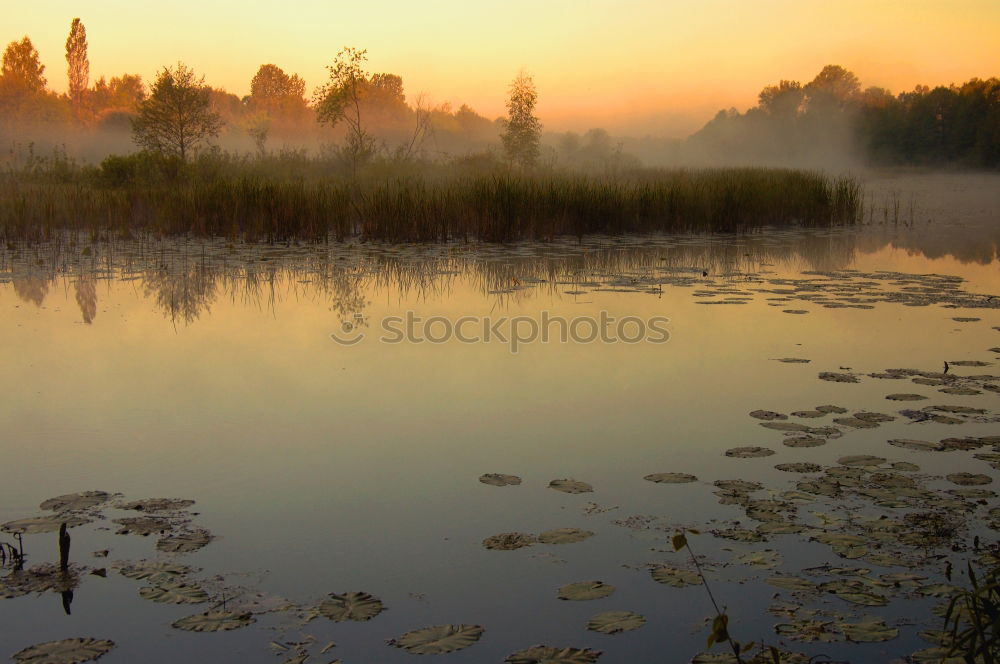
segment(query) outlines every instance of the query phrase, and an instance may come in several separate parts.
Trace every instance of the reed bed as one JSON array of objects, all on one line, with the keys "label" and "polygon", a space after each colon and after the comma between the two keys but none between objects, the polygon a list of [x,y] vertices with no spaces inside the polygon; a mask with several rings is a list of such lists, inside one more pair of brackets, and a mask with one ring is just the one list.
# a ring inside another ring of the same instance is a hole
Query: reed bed
[{"label": "reed bed", "polygon": [[528,174],[506,171],[466,174],[460,172],[353,178],[339,176],[271,176],[247,168],[170,172],[135,178],[129,170],[107,161],[100,169],[60,169],[58,173],[10,171],[0,176],[0,236],[7,240],[41,240],[63,231],[88,231],[95,235],[149,232],[166,235],[188,234],[270,242],[291,240],[320,241],[350,239],[403,242],[546,240],[562,236],[664,232],[745,232],[768,226],[829,226],[858,223],[863,208],[861,186],[852,178],[834,178],[817,172],[756,168],[685,170],[645,169],[621,175],[598,177],[555,172]]}]

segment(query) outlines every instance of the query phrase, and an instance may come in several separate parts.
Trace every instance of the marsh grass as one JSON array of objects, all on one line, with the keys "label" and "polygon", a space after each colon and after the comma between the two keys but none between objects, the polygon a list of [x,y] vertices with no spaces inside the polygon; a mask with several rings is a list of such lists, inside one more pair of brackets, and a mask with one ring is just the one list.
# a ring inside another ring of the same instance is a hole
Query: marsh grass
[{"label": "marsh grass", "polygon": [[257,241],[360,239],[399,242],[547,240],[562,236],[664,232],[744,232],[767,226],[829,226],[858,223],[863,207],[860,185],[852,178],[833,178],[817,172],[755,168],[687,170],[640,170],[617,176],[595,177],[556,172],[521,173],[502,168],[468,169],[458,165],[376,164],[357,177],[348,177],[335,166],[295,154],[252,160],[211,154],[189,165],[144,154],[109,158],[97,169],[57,159],[43,160],[0,174],[0,232],[5,240],[44,240],[61,231],[112,232],[126,237],[135,232],[226,237]]}]

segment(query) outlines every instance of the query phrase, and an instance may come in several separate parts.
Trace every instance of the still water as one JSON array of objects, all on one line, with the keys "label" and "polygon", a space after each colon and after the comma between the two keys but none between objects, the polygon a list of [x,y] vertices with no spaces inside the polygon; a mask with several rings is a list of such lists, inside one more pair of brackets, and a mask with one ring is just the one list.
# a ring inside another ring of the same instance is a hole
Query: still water
[{"label": "still water", "polygon": [[[61,513],[90,521],[70,529],[74,587],[68,615],[60,592],[17,592],[9,564],[0,591],[0,648],[4,657],[41,642],[86,636],[115,642],[103,662],[408,662],[416,655],[385,642],[433,625],[481,625],[481,639],[433,661],[495,662],[536,644],[603,651],[603,662],[686,662],[704,649],[712,606],[701,582],[676,586],[653,580],[660,565],[693,572],[688,552],[674,553],[669,540],[679,527],[701,530],[688,537],[736,638],[849,661],[890,661],[931,646],[917,632],[938,628],[947,561],[963,570],[974,536],[991,543],[996,466],[1000,297],[995,206],[950,214],[920,201],[912,217],[835,231],[769,231],[745,237],[606,238],[522,245],[255,247],[197,240],[64,241],[57,246],[9,247],[0,255],[0,345],[6,390],[0,402],[0,523],[47,514],[42,500],[85,490],[113,494],[99,505]],[[204,589],[205,601],[189,605],[152,601],[139,590],[167,582],[127,578],[120,569],[146,559],[196,567],[176,580]],[[330,593],[369,592],[387,608],[368,621],[335,622],[317,609]],[[117,534],[123,522],[146,513],[171,534],[206,534],[189,553],[157,550],[160,535]],[[212,609],[252,614],[252,625],[204,634],[171,627],[176,620]],[[25,569],[58,561],[57,533],[24,534]],[[644,625],[606,635],[587,628],[590,618],[608,610],[641,613]],[[765,581],[785,575],[819,584],[842,578],[875,580],[853,588],[791,589]],[[594,600],[559,599],[560,587],[599,579],[615,592]],[[586,338],[601,318],[630,322],[611,331],[646,337],[636,343]],[[544,320],[575,324],[575,338],[524,338]],[[195,505],[165,511],[124,509],[129,500],[187,498]],[[888,639],[862,644],[848,625],[882,618]],[[483,541],[502,533],[523,533],[531,545],[513,550],[488,549]],[[584,530],[569,543],[537,542],[535,536],[560,527]],[[521,483],[497,487],[479,480],[486,473],[514,474]],[[593,490],[568,494],[549,485],[567,478]],[[760,490],[712,485],[734,479],[762,483]],[[643,479],[656,473],[690,474],[671,484]],[[416,336],[392,344],[408,315]],[[966,483],[945,478],[963,472],[986,476]],[[464,341],[447,333],[465,316]],[[881,515],[896,525],[870,526]]]}]

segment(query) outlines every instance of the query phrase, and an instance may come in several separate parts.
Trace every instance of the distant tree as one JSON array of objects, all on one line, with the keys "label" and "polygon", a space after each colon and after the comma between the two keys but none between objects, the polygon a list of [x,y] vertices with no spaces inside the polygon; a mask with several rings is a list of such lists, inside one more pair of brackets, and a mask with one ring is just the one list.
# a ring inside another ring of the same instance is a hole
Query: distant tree
[{"label": "distant tree", "polygon": [[40,63],[38,51],[34,47],[29,37],[25,36],[20,42],[11,42],[4,51],[0,75],[6,85],[18,88],[27,93],[40,93],[44,91],[47,81],[43,74],[45,66]]},{"label": "distant tree", "polygon": [[79,121],[84,102],[84,98],[89,85],[89,71],[88,46],[86,28],[79,18],[73,18],[69,34],[66,43],[66,58],[68,65],[68,91],[74,115]]},{"label": "distant tree", "polygon": [[360,163],[371,156],[375,149],[375,139],[368,131],[363,118],[363,108],[365,92],[369,86],[369,80],[363,64],[367,61],[367,50],[345,47],[337,55],[332,65],[327,66],[329,77],[327,83],[316,89],[313,99],[318,121],[322,124],[328,124],[333,127],[341,123],[347,126],[347,152],[355,171]]},{"label": "distant tree", "polygon": [[804,100],[804,92],[801,84],[797,81],[781,80],[777,86],[767,86],[759,93],[759,107],[772,117],[779,118],[784,120],[793,119],[799,112]]},{"label": "distant tree", "polygon": [[531,168],[537,163],[540,153],[541,122],[533,113],[537,100],[537,92],[531,76],[522,70],[510,85],[507,103],[508,116],[504,123],[504,128],[501,138],[505,153],[508,159],[523,168]]},{"label": "distant tree", "polygon": [[291,101],[303,101],[305,90],[305,82],[296,74],[289,76],[280,68],[272,64],[263,64],[251,80],[251,86],[250,103],[260,110],[280,111]]},{"label": "distant tree", "polygon": [[814,79],[803,88],[810,110],[819,107],[827,108],[831,107],[844,108],[857,101],[861,88],[860,81],[855,74],[838,65],[826,65]]},{"label": "distant tree", "polygon": [[161,71],[152,87],[150,95],[139,104],[137,117],[133,120],[133,140],[143,148],[165,154],[178,156],[184,161],[192,149],[208,138],[218,136],[221,126],[221,117],[211,110],[210,99],[211,90],[204,83],[204,77],[196,78],[194,71],[179,62],[175,70],[167,67]]}]

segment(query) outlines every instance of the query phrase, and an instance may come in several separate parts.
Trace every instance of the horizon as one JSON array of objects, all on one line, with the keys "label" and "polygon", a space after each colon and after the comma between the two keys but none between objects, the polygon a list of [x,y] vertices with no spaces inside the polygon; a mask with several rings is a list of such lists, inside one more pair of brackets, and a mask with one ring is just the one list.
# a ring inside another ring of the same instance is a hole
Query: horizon
[{"label": "horizon", "polygon": [[[558,1],[535,11],[522,1],[506,5],[502,15],[498,5],[466,7],[452,0],[440,1],[430,11],[388,2],[377,8],[345,7],[336,9],[311,1],[285,13],[273,1],[251,12],[229,0],[196,11],[190,0],[180,2],[193,8],[158,17],[158,30],[147,32],[148,12],[119,1],[103,3],[80,14],[68,0],[57,0],[40,7],[8,7],[4,44],[28,35],[39,52],[51,90],[66,91],[64,47],[71,20],[78,15],[87,28],[92,83],[99,78],[138,72],[148,84],[162,67],[184,61],[212,86],[242,96],[248,93],[250,80],[260,64],[271,63],[306,80],[307,96],[326,79],[325,67],[345,44],[368,50],[370,70],[401,75],[409,104],[422,95],[433,105],[448,103],[455,108],[464,103],[491,119],[504,115],[507,86],[522,66],[532,75],[539,90],[538,113],[547,131],[580,131],[599,126],[620,135],[682,137],[700,128],[721,109],[752,107],[761,88],[787,78],[807,83],[827,64],[838,64],[856,73],[864,87],[881,86],[897,94],[920,85],[935,87],[996,75],[985,67],[1000,61],[1000,5],[980,0],[967,0],[960,11],[926,2],[870,8],[857,1],[800,7],[786,0],[771,0],[768,12],[724,0],[693,8],[642,0],[622,6],[596,1],[573,4]],[[668,29],[674,44],[665,49],[658,28]],[[461,16],[465,29],[449,27],[448,17]],[[476,56],[455,60],[455,55],[475,48]],[[488,35],[477,29],[488,22],[495,27]]]}]

